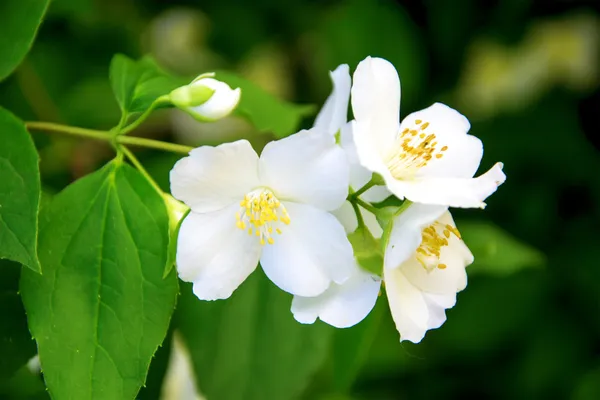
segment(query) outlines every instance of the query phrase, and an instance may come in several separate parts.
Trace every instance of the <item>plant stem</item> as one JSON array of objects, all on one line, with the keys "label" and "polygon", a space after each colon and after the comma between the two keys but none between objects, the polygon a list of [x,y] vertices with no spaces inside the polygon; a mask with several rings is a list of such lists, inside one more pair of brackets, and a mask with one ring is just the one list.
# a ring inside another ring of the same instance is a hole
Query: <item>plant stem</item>
[{"label": "plant stem", "polygon": [[89,138],[109,142],[114,141],[119,144],[124,144],[163,150],[176,153],[187,154],[193,149],[193,147],[138,137],[122,136],[113,137],[108,131],[95,130],[75,127],[46,122],[26,122],[26,126],[29,131],[33,130],[51,132],[55,132],[69,135]]},{"label": "plant stem", "polygon": [[118,136],[116,139],[117,143],[150,148],[158,149],[166,151],[188,155],[189,152],[194,149],[193,147],[184,145],[177,144],[156,140],[137,137],[123,136]]},{"label": "plant stem", "polygon": [[370,204],[359,198],[356,198],[352,201],[354,202],[362,207],[367,210],[374,214],[377,214],[378,210],[378,209]]},{"label": "plant stem", "polygon": [[365,225],[362,214],[359,209],[357,203],[353,202],[351,202],[351,204],[354,210],[355,214],[357,218],[358,227],[361,228],[365,228]]},{"label": "plant stem", "polygon": [[157,107],[163,103],[169,103],[168,96],[161,96],[155,100],[145,112],[141,115],[133,122],[124,128],[119,130],[118,135],[124,135],[130,132],[142,124],[155,109]]},{"label": "plant stem", "polygon": [[129,160],[146,179],[161,196],[164,194],[162,190],[152,177],[145,169],[140,162],[130,150],[124,146],[119,146],[121,150]]},{"label": "plant stem", "polygon": [[350,198],[354,198],[356,199],[362,194],[368,190],[376,184],[375,180],[373,179],[371,179],[371,180],[358,190],[351,195]]}]

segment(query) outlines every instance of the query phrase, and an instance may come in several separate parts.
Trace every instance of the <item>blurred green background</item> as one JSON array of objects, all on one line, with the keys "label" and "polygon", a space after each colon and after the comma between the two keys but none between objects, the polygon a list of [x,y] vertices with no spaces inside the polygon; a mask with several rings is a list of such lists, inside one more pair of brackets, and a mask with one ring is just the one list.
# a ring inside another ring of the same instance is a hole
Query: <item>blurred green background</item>
[{"label": "blurred green background", "polygon": [[[297,103],[321,105],[332,87],[326,72],[345,62],[353,69],[366,55],[385,57],[397,67],[402,81],[402,116],[440,100],[461,111],[472,121],[471,133],[483,139],[485,150],[482,172],[498,161],[504,162],[507,181],[489,201],[486,211],[454,211],[459,223],[475,228],[467,242],[480,257],[468,270],[470,281],[442,328],[428,333],[421,344],[400,343],[384,298],[363,324],[332,336],[330,354],[298,395],[307,399],[521,399],[600,399],[600,268],[597,252],[600,248],[600,123],[600,14],[598,1],[522,0],[442,0],[402,1],[334,0],[320,1],[234,0],[204,1],[182,0],[53,0],[30,54],[14,75],[0,84],[0,103],[23,119],[48,121],[99,129],[115,126],[120,114],[108,81],[108,65],[117,51],[135,58],[151,53],[165,69],[185,77],[217,69],[234,70],[278,97]],[[43,188],[49,197],[77,178],[96,169],[113,155],[107,144],[35,133],[34,138],[40,150]],[[176,110],[162,110],[139,130],[139,135],[193,145],[214,144],[248,136],[258,148],[271,139],[237,117],[202,126]],[[179,156],[140,150],[138,156],[168,191],[168,171]],[[148,385],[139,398],[158,398],[170,346],[164,346],[154,361]],[[507,234],[490,245],[486,233],[498,228]],[[183,308],[191,288],[181,286]],[[327,327],[317,324],[323,335],[334,335]],[[311,127],[312,115],[302,123]],[[45,396],[41,387],[34,396]]]}]

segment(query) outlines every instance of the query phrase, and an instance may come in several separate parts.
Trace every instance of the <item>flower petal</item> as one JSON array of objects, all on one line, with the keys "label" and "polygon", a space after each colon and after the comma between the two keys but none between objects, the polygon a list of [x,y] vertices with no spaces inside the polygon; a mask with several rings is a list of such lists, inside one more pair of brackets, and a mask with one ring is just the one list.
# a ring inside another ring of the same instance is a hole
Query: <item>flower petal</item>
[{"label": "flower petal", "polygon": [[434,157],[423,167],[418,170],[415,177],[442,177],[469,178],[473,177],[479,166],[483,153],[483,147],[481,142],[478,138],[467,134],[470,128],[469,120],[457,111],[441,103],[436,103],[427,108],[409,115],[401,122],[400,131],[416,131],[424,138],[432,134],[436,137],[428,141],[435,144]]},{"label": "flower petal", "polygon": [[414,343],[420,342],[423,338],[428,330],[439,328],[446,321],[445,309],[453,307],[456,301],[456,293],[442,294],[432,294],[421,291],[412,285],[410,281],[403,275],[400,269],[384,270],[384,276],[386,291],[392,315],[397,329],[400,334],[400,341],[408,340]]},{"label": "flower petal", "polygon": [[203,300],[227,299],[232,293],[248,276],[257,266],[261,248],[256,237],[251,236],[236,227],[235,220],[235,214],[239,207],[237,203],[221,210],[205,214],[189,213],[182,223],[178,236],[177,251],[177,268],[180,278],[185,281],[194,283],[194,295]]},{"label": "flower petal", "polygon": [[[373,136],[373,132],[381,132],[381,128],[375,123],[376,119],[368,118],[367,119],[351,121],[352,127],[353,139],[356,146],[357,155],[361,165],[368,170],[382,175],[390,173],[385,162],[387,153],[393,144],[393,140],[390,140],[387,146],[380,145]],[[395,127],[393,136],[399,127]]]},{"label": "flower petal", "polygon": [[365,272],[356,265],[354,274],[344,283],[340,285],[334,283],[322,294],[316,297],[308,297],[294,296],[291,309],[295,319],[301,323],[309,324],[314,323],[317,318],[328,324],[338,328],[346,328],[355,325],[364,319],[374,307],[379,293],[381,283],[380,279]]},{"label": "flower petal", "polygon": [[[470,265],[474,259],[472,254],[463,241],[454,235],[450,235],[447,246],[443,246],[440,250],[440,255],[439,262],[447,267],[443,269],[436,268],[430,271],[427,270],[413,257],[406,261],[401,266],[403,273],[410,282],[421,291],[434,294],[454,294],[464,289],[467,284],[466,266]],[[441,224],[455,226],[454,222],[449,212],[445,212],[441,217],[437,219]]]},{"label": "flower petal", "polygon": [[299,132],[286,138],[268,143],[261,154],[259,165],[259,173],[262,184],[272,189],[279,199],[312,205],[319,208],[330,211],[339,208],[347,197],[349,180],[349,166],[343,150],[336,145],[333,137],[313,127],[313,129]]},{"label": "flower petal", "polygon": [[[350,167],[350,187],[355,191],[361,188],[371,180],[372,176],[372,172],[360,164],[358,157],[357,151],[352,134],[352,129],[353,123],[349,122],[342,127],[340,138],[341,138],[340,143],[346,154]],[[391,195],[388,189],[384,186],[374,186],[361,195],[362,199],[368,202],[376,203],[384,200]]]},{"label": "flower petal", "polygon": [[358,221],[356,217],[355,211],[350,202],[345,201],[341,207],[331,212],[338,220],[344,228],[346,234],[351,234],[357,229],[358,225]]},{"label": "flower petal", "polygon": [[497,187],[505,181],[506,177],[502,171],[503,163],[496,163],[492,168],[482,175],[476,178],[435,178],[425,177],[407,181],[403,181],[392,179],[388,176],[384,175],[387,184],[390,191],[400,198],[405,197],[410,200],[418,203],[442,205],[453,207],[468,208],[485,208],[484,200],[496,191]]},{"label": "flower petal", "polygon": [[370,132],[366,132],[381,154],[386,154],[398,134],[400,99],[400,83],[398,75],[394,67],[389,61],[379,58],[368,57],[359,63],[353,77],[353,84],[351,92],[351,98],[353,113],[356,121],[368,120],[372,122]]},{"label": "flower petal", "polygon": [[384,269],[384,277],[385,287],[392,315],[397,329],[401,336],[400,340],[408,340],[417,343],[423,338],[425,333],[429,328],[429,308],[422,292],[412,285],[403,274],[400,269]]},{"label": "flower petal", "polygon": [[216,147],[204,146],[192,150],[189,156],[178,161],[170,172],[171,192],[174,197],[188,205],[194,212],[203,213],[215,211],[242,200],[245,194],[258,185],[258,176],[257,171],[258,157],[248,141],[241,140],[231,143],[222,144]]},{"label": "flower petal", "polygon": [[348,103],[350,98],[351,78],[349,72],[349,68],[347,64],[342,64],[336,68],[333,72],[330,72],[330,76],[333,83],[333,89],[316,118],[314,126],[331,135],[335,135],[347,122]]},{"label": "flower petal", "polygon": [[193,114],[195,114],[208,121],[212,121],[220,119],[230,114],[238,104],[241,96],[241,89],[239,88],[233,89],[227,84],[212,78],[204,78],[192,83],[191,85],[202,85],[214,90],[213,95],[205,102],[199,106],[191,107],[190,108]]},{"label": "flower petal", "polygon": [[410,205],[400,214],[394,218],[392,228],[387,246],[385,251],[384,262],[384,267],[389,269],[398,268],[409,258],[413,257],[422,240],[422,229],[431,224],[443,214],[448,208],[444,206],[428,205],[416,203]]},{"label": "flower petal", "polygon": [[289,202],[285,202],[291,223],[282,229],[282,235],[276,235],[274,244],[264,246],[261,260],[261,264],[267,276],[281,289],[295,295],[310,297],[316,296],[324,292],[329,286],[332,281],[336,283],[343,283],[352,275],[354,264],[353,251],[342,226],[334,216],[317,208],[307,205]]}]

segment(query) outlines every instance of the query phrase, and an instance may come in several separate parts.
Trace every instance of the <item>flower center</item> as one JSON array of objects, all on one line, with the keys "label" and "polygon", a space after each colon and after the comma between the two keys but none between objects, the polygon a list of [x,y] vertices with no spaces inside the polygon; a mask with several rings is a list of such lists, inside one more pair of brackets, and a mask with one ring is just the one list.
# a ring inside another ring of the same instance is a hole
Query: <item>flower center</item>
[{"label": "flower center", "polygon": [[275,196],[269,189],[260,188],[246,194],[240,204],[240,209],[236,214],[236,225],[239,229],[246,230],[249,235],[256,235],[262,245],[274,243],[273,233],[282,234],[281,227],[290,223],[290,219],[285,207]]},{"label": "flower center", "polygon": [[438,152],[437,148],[438,144],[435,134],[426,132],[430,122],[424,122],[421,120],[415,120],[413,127],[404,129],[396,140],[395,145],[387,161],[388,168],[393,176],[398,179],[413,178],[419,169],[426,166],[433,159],[439,159],[443,157],[443,152],[448,151],[448,146],[443,146]]},{"label": "flower center", "polygon": [[452,235],[461,240],[460,232],[456,228],[448,224],[444,225],[436,221],[435,223],[423,229],[422,234],[422,240],[417,252],[417,259],[422,266],[427,270],[430,271],[437,267],[439,269],[444,269],[448,267],[444,264],[439,262],[442,248],[448,246],[450,237]]}]

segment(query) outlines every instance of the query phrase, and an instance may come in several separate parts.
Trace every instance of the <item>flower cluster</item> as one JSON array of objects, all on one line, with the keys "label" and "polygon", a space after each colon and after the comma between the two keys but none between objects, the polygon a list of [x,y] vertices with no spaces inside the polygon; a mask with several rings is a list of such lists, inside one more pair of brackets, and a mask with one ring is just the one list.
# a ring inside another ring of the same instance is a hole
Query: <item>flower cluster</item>
[{"label": "flower cluster", "polygon": [[[170,174],[172,195],[192,209],[180,226],[177,249],[177,268],[181,280],[192,282],[195,295],[202,300],[226,299],[260,265],[269,279],[281,289],[293,295],[291,310],[296,320],[302,323],[313,323],[318,318],[335,327],[349,327],[363,320],[374,306],[384,283],[392,315],[402,340],[420,342],[427,330],[439,327],[445,320],[445,310],[455,305],[457,292],[465,288],[467,280],[465,268],[474,260],[448,210],[449,207],[484,208],[484,200],[505,180],[500,162],[479,177],[474,177],[483,155],[482,141],[468,134],[469,120],[453,109],[438,102],[399,121],[400,82],[395,68],[386,60],[368,57],[359,64],[351,80],[348,65],[342,65],[332,72],[333,90],[311,128],[267,144],[259,157],[247,140],[195,149],[175,165]],[[358,229],[367,232],[384,251],[379,272],[365,269],[359,264],[348,236]],[[373,206],[391,196],[405,201],[391,212]],[[350,99],[355,120],[348,122],[347,116]]]}]

